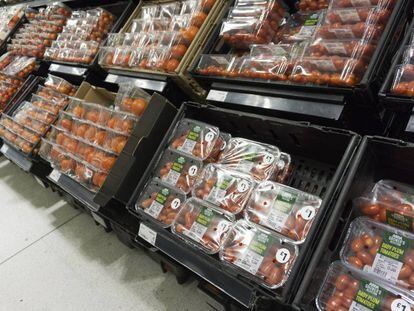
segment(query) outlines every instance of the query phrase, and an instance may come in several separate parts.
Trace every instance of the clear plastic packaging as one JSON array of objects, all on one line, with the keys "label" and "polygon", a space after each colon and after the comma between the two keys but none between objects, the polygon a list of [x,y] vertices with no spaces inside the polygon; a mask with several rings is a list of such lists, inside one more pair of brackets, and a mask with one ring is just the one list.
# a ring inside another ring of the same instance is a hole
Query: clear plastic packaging
[{"label": "clear plastic packaging", "polygon": [[411,267],[414,262],[414,235],[374,221],[364,217],[354,219],[349,229],[341,251],[341,260],[345,263],[354,267],[381,278],[385,282],[390,283],[399,287],[403,290],[407,289],[411,290],[414,289],[414,274]]},{"label": "clear plastic packaging", "polygon": [[77,87],[70,83],[65,80],[65,79],[49,74],[44,84],[44,85],[53,89],[59,92],[59,93],[71,96],[75,95],[75,93],[77,89]]},{"label": "clear plastic packaging", "polygon": [[204,75],[226,76],[228,72],[228,69],[233,61],[235,56],[228,54],[202,54],[196,69],[197,73]]},{"label": "clear plastic packaging", "polygon": [[381,223],[386,223],[394,227],[405,230],[410,232],[414,232],[413,222],[414,216],[413,208],[414,206],[414,192],[413,188],[405,184],[389,180],[379,180],[373,187],[373,188],[354,200],[354,205],[361,214]]},{"label": "clear plastic packaging", "polygon": [[148,93],[141,89],[129,83],[119,83],[119,89],[117,95],[115,99],[115,107],[123,111],[127,112],[132,113],[136,116],[141,116],[144,112],[146,108],[151,97]]},{"label": "clear plastic packaging", "polygon": [[10,76],[16,76],[20,78],[26,78],[29,74],[35,70],[37,66],[35,58],[19,57],[13,60],[6,68],[2,70],[2,74],[3,73]]},{"label": "clear plastic packaging", "polygon": [[39,84],[38,88],[35,93],[40,96],[46,99],[61,103],[63,104],[61,105],[66,105],[70,100],[68,96],[59,92],[54,89],[50,87],[45,87]]},{"label": "clear plastic packaging", "polygon": [[379,40],[382,34],[384,27],[380,25],[373,25],[367,24],[363,22],[353,24],[349,25],[335,24],[329,24],[323,25],[317,28],[315,36],[316,38],[331,39],[368,39]]},{"label": "clear plastic packaging", "polygon": [[286,20],[281,26],[277,32],[275,38],[274,42],[283,42],[288,43],[299,42],[313,38],[316,28],[320,25],[322,21],[324,16],[323,11],[317,11],[315,12],[301,12],[293,14],[289,17]]},{"label": "clear plastic packaging", "polygon": [[208,164],[200,173],[192,190],[192,196],[204,200],[233,214],[237,214],[241,212],[246,204],[255,185],[255,183],[252,178],[248,175],[234,171],[228,170],[222,166],[217,164]]},{"label": "clear plastic packaging", "polygon": [[319,291],[316,301],[317,308],[321,311],[345,310],[391,310],[395,311],[402,310],[412,310],[414,306],[413,298],[400,292],[394,287],[387,285],[375,278],[351,268],[348,268],[338,261],[332,263],[328,270],[323,283]]},{"label": "clear plastic packaging", "polygon": [[314,0],[308,1],[304,0],[300,0],[298,4],[298,7],[300,11],[307,12],[311,11],[310,12],[322,10],[326,9],[329,5],[329,1],[327,0]]},{"label": "clear plastic packaging", "polygon": [[45,110],[35,106],[32,103],[25,101],[19,107],[13,114],[13,117],[17,118],[24,117],[29,117],[35,120],[43,123],[50,124],[55,120],[56,116],[50,113]]},{"label": "clear plastic packaging", "polygon": [[28,154],[32,153],[32,152],[34,148],[34,144],[21,137],[21,136],[12,131],[8,130],[8,129],[1,125],[0,126],[0,136],[7,142],[19,150],[23,151],[24,153]]},{"label": "clear plastic packaging", "polygon": [[336,86],[353,86],[359,83],[369,64],[364,60],[360,58],[352,58],[336,56],[327,56],[325,57],[304,57],[296,63],[291,75],[290,79],[297,83],[303,83],[324,84]]},{"label": "clear plastic packaging", "polygon": [[135,206],[136,210],[142,211],[159,222],[162,227],[167,228],[172,224],[176,216],[180,210],[186,199],[185,193],[168,185],[157,179],[153,179],[146,187],[140,196]]},{"label": "clear plastic packaging", "polygon": [[366,7],[358,7],[335,9],[331,9],[327,11],[325,23],[326,22],[329,24],[339,23],[344,25],[349,24],[363,23],[376,25],[375,24],[385,25],[388,21],[391,14],[391,11],[387,9],[375,6],[370,6]]},{"label": "clear plastic packaging", "polygon": [[287,279],[298,255],[298,250],[296,246],[284,240],[281,236],[277,235],[244,220],[239,220],[233,227],[229,233],[220,251],[220,258],[232,266],[236,266],[242,270],[247,272],[249,276],[265,286],[274,289],[283,286]]},{"label": "clear plastic packaging", "polygon": [[175,149],[200,159],[204,160],[210,156],[214,150],[216,142],[219,137],[219,130],[217,127],[192,119],[183,119],[178,124],[170,140],[170,148]]},{"label": "clear plastic packaging", "polygon": [[269,178],[274,174],[277,167],[277,163],[280,157],[280,152],[278,148],[274,146],[249,140],[242,138],[231,138],[229,141],[225,149],[221,154],[218,162],[224,165],[229,169],[239,171],[250,175],[257,180],[265,180]]},{"label": "clear plastic packaging", "polygon": [[208,203],[196,198],[191,198],[186,200],[174,221],[172,227],[172,232],[191,244],[199,248],[208,254],[213,254],[218,253],[234,221],[234,216],[231,214],[219,209]]},{"label": "clear plastic packaging", "polygon": [[262,225],[283,235],[288,237],[297,243],[303,243],[313,223],[313,221],[319,210],[322,200],[318,197],[290,187],[270,181],[265,181],[258,184],[254,190],[246,206],[246,211],[245,216],[248,221]]},{"label": "clear plastic packaging", "polygon": [[179,189],[188,194],[191,190],[194,185],[198,175],[203,167],[203,163],[199,160],[190,156],[174,151],[166,149],[158,163],[154,175],[166,183]]},{"label": "clear plastic packaging", "polygon": [[309,46],[308,51],[309,56],[313,57],[332,56],[340,56],[354,58],[362,58],[366,60],[370,60],[375,51],[376,47],[376,42],[361,39],[337,40],[329,40],[318,38],[312,42]]},{"label": "clear plastic packaging", "polygon": [[65,107],[65,103],[62,101],[56,101],[47,99],[40,96],[36,94],[32,94],[31,101],[32,105],[41,108],[54,115],[57,115],[61,109]]},{"label": "clear plastic packaging", "polygon": [[407,64],[397,66],[392,87],[391,88],[391,93],[404,96],[414,97],[414,65],[409,63]]},{"label": "clear plastic packaging", "polygon": [[394,0],[331,0],[330,7],[333,8],[341,8],[358,7],[362,7],[377,6],[381,8],[393,8],[395,5],[396,1]]}]

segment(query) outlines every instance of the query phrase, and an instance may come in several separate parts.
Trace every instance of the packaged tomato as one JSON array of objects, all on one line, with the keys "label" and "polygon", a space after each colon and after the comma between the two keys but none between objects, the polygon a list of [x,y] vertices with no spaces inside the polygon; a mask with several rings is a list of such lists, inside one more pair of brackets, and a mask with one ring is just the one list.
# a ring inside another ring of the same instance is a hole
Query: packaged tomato
[{"label": "packaged tomato", "polygon": [[185,193],[168,185],[157,179],[153,179],[145,188],[139,198],[135,206],[136,211],[142,211],[156,220],[162,227],[167,228],[171,225],[186,199]]},{"label": "packaged tomato", "polygon": [[188,156],[179,152],[173,151],[167,149],[162,156],[158,163],[157,167],[155,171],[155,176],[168,184],[177,188],[183,191],[187,194],[190,192],[194,184],[199,173],[203,166],[202,162],[194,157]]},{"label": "packaged tomato", "polygon": [[275,36],[274,42],[282,42],[286,43],[301,42],[312,38],[315,32],[316,28],[320,25],[322,21],[324,16],[323,11],[317,11],[315,12],[300,12],[293,14],[286,18],[277,32]]},{"label": "packaged tomato", "polygon": [[343,247],[341,251],[341,260],[347,264],[381,278],[385,282],[390,283],[402,289],[414,290],[414,274],[411,267],[414,262],[414,235],[404,231],[396,229],[390,226],[379,223],[364,217],[355,219],[351,224]]},{"label": "packaged tomato", "polygon": [[395,76],[394,77],[393,84],[391,88],[391,93],[398,95],[414,97],[414,65],[409,63],[408,64],[398,65],[396,68]]},{"label": "packaged tomato", "polygon": [[339,23],[331,24],[324,24],[317,28],[315,35],[316,39],[319,37],[325,39],[368,39],[379,40],[382,34],[384,27],[381,25],[373,25],[367,24],[363,22],[353,24],[349,25],[343,25]]},{"label": "packaged tomato", "polygon": [[385,284],[378,279],[355,269],[349,268],[338,261],[334,261],[330,266],[326,276],[317,296],[316,301],[317,308],[321,311],[346,310],[390,310],[395,311],[412,310],[414,306],[413,300],[411,296],[399,291],[393,286]]},{"label": "packaged tomato", "polygon": [[41,108],[45,110],[54,115],[57,115],[61,109],[65,106],[64,102],[51,100],[44,98],[36,94],[32,94],[31,100],[30,100],[34,107],[35,106]]},{"label": "packaged tomato", "polygon": [[372,189],[354,200],[354,205],[362,215],[366,216],[379,222],[386,223],[394,227],[411,232],[414,230],[413,223],[414,215],[413,211],[414,203],[414,193],[413,188],[408,185],[389,180],[380,180],[374,185]]},{"label": "packaged tomato", "polygon": [[387,8],[392,9],[395,5],[396,1],[394,0],[331,0],[330,8],[341,8],[358,7],[362,7],[377,6],[381,8]]},{"label": "packaged tomato", "polygon": [[232,63],[235,56],[228,54],[202,54],[196,69],[197,73],[204,75],[208,75],[225,76],[231,63]]},{"label": "packaged tomato", "polygon": [[317,11],[322,10],[328,8],[329,4],[329,1],[327,0],[300,0],[298,4],[298,7],[300,11],[306,11],[304,12],[313,11]]},{"label": "packaged tomato", "polygon": [[265,180],[269,178],[274,174],[277,167],[277,163],[280,157],[280,152],[278,148],[274,146],[249,140],[242,138],[231,138],[223,152],[221,154],[218,162],[224,165],[229,169],[239,171],[250,175],[257,180]]},{"label": "packaged tomato", "polygon": [[216,163],[220,157],[221,153],[223,152],[232,136],[228,133],[222,132],[220,131],[218,139],[217,139],[212,151],[208,158],[203,162],[208,163]]},{"label": "packaged tomato", "polygon": [[204,200],[233,214],[237,214],[241,212],[246,204],[254,187],[255,183],[249,175],[225,169],[222,165],[216,164],[207,164],[199,175],[192,191],[192,196]]},{"label": "packaged tomato", "polygon": [[65,79],[49,74],[44,84],[46,86],[56,90],[57,91],[62,94],[68,95],[71,96],[75,95],[75,94],[77,87],[68,82]]},{"label": "packaged tomato", "polygon": [[199,248],[208,254],[214,254],[219,252],[221,246],[222,246],[227,234],[231,228],[234,221],[234,215],[219,209],[208,203],[196,198],[191,198],[186,200],[172,225],[172,232],[191,244]]},{"label": "packaged tomato", "polygon": [[330,9],[327,11],[326,18],[326,22],[330,24],[339,23],[345,25],[350,24],[363,23],[376,25],[375,24],[385,25],[387,22],[391,14],[390,10],[376,6],[367,6],[365,7],[354,7],[350,8]]},{"label": "packaged tomato", "polygon": [[239,220],[234,225],[228,235],[220,251],[220,258],[231,265],[232,267],[236,266],[245,271],[258,282],[269,288],[274,289],[283,286],[287,279],[298,255],[298,248],[278,235],[270,232],[258,226],[249,223],[244,220]]},{"label": "packaged tomato", "polygon": [[246,211],[245,216],[247,220],[262,225],[283,235],[288,237],[297,243],[303,243],[310,229],[323,201],[318,197],[290,187],[270,181],[265,181],[258,184],[254,190],[246,206]]},{"label": "packaged tomato", "polygon": [[43,98],[57,102],[61,103],[61,105],[65,106],[70,101],[68,96],[59,92],[54,89],[49,87],[45,87],[41,85],[39,85],[35,93]]},{"label": "packaged tomato", "polygon": [[26,101],[24,101],[14,113],[13,111],[13,118],[22,117],[29,117],[37,121],[47,124],[51,124],[56,118],[56,116],[41,108],[35,106],[31,103]]},{"label": "packaged tomato", "polygon": [[20,78],[24,78],[26,77],[35,70],[37,66],[35,58],[30,58],[23,56],[22,57],[18,57],[13,60],[6,68],[2,70],[2,74],[3,73],[10,76],[16,76]]},{"label": "packaged tomato", "polygon": [[217,127],[192,119],[183,119],[178,124],[172,136],[170,148],[175,149],[205,161],[213,151],[219,136],[219,130]]},{"label": "packaged tomato", "polygon": [[120,110],[132,113],[136,116],[141,116],[144,112],[146,108],[151,97],[148,93],[141,89],[129,83],[119,83],[119,89],[117,95],[115,99],[115,107]]},{"label": "packaged tomato", "polygon": [[43,135],[46,131],[48,129],[49,125],[35,120],[30,118],[30,117],[25,116],[21,116],[19,117],[15,117],[14,120],[18,123],[23,125],[27,128],[41,135]]},{"label": "packaged tomato", "polygon": [[277,163],[277,167],[275,171],[274,172],[274,176],[270,178],[270,179],[279,183],[286,183],[287,180],[290,176],[292,172],[291,161],[291,157],[288,153],[281,152],[280,155],[279,160]]},{"label": "packaged tomato", "polygon": [[337,40],[329,40],[318,38],[312,42],[309,46],[308,51],[309,56],[316,57],[327,56],[331,56],[335,55],[340,56],[355,58],[359,58],[360,57],[369,61],[374,53],[377,45],[375,41],[369,40],[359,39]]}]

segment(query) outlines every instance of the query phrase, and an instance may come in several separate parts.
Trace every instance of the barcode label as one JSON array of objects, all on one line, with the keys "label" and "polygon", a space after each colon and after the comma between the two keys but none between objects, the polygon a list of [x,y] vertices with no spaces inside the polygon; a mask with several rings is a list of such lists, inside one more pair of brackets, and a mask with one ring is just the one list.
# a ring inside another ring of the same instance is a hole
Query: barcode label
[{"label": "barcode label", "polygon": [[61,173],[55,169],[49,174],[49,177],[52,181],[57,182],[58,182],[61,176]]},{"label": "barcode label", "polygon": [[154,200],[151,204],[146,210],[145,208],[145,212],[151,216],[152,217],[156,219],[158,219],[159,216],[164,207],[163,205],[158,202]]},{"label": "barcode label", "polygon": [[220,204],[220,203],[224,197],[225,198],[227,192],[225,191],[227,190],[223,190],[217,187],[213,187],[206,199],[209,202],[215,204]]},{"label": "barcode label", "polygon": [[276,231],[281,231],[284,227],[284,225],[289,215],[290,214],[283,213],[276,209],[272,209],[267,218],[268,219],[264,218],[260,223],[271,228]]},{"label": "barcode label", "polygon": [[349,309],[349,311],[372,311],[372,310],[354,301],[353,301]]},{"label": "barcode label", "polygon": [[167,183],[172,185],[174,186],[176,185],[179,178],[181,174],[180,173],[175,171],[171,169],[168,173],[166,177],[162,179],[164,180],[163,181],[167,182]]},{"label": "barcode label", "polygon": [[370,268],[371,272],[379,276],[380,277],[385,279],[394,283],[396,283],[399,274],[403,265],[403,263],[394,259],[390,258],[378,253],[375,258],[371,270]]},{"label": "barcode label", "polygon": [[[188,232],[190,237],[194,239],[195,240],[201,240],[206,232],[208,228],[204,226],[196,221],[195,221]],[[186,232],[185,230],[184,232]]]},{"label": "barcode label", "polygon": [[138,234],[139,238],[140,237],[152,245],[156,246],[155,245],[157,234],[156,232],[145,225],[146,224],[141,223],[140,226]]},{"label": "barcode label", "polygon": [[182,151],[189,154],[193,154],[192,153],[197,142],[193,140],[187,139],[186,139],[183,144],[183,145],[178,148],[178,150]]},{"label": "barcode label", "polygon": [[261,265],[264,258],[264,257],[260,255],[249,249],[247,249],[245,253],[235,260],[234,264],[254,275],[256,274]]}]

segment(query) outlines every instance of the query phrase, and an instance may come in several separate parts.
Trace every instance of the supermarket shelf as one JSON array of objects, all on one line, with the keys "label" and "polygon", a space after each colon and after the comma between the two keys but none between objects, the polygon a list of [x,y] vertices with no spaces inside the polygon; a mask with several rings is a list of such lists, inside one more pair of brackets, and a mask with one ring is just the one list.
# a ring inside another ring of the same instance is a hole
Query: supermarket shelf
[{"label": "supermarket shelf", "polygon": [[95,195],[90,191],[77,182],[71,178],[63,174],[56,170],[54,170],[48,175],[48,179],[58,186],[77,200],[83,204],[93,212],[99,211],[100,206],[93,201]]},{"label": "supermarket shelf", "polygon": [[19,167],[26,172],[30,172],[31,168],[33,167],[33,163],[29,158],[19,151],[5,142],[3,142],[3,144],[0,150],[3,155],[8,159]]}]

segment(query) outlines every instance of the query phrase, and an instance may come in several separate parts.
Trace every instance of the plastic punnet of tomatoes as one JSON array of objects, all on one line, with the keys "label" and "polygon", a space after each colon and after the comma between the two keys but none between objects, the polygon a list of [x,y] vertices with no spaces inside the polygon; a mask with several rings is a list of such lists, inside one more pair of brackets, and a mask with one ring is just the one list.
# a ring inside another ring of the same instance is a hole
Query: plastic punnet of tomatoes
[{"label": "plastic punnet of tomatoes", "polygon": [[369,38],[375,40],[379,40],[382,34],[384,27],[380,25],[367,24],[363,22],[347,25],[343,25],[339,23],[331,24],[324,24],[317,28],[316,32],[315,37],[319,37],[325,39],[364,39]]},{"label": "plastic punnet of tomatoes", "polygon": [[70,100],[68,96],[59,92],[54,89],[40,85],[39,85],[35,93],[43,98],[57,102],[61,103],[62,105],[66,105]]},{"label": "plastic punnet of tomatoes", "polygon": [[116,109],[117,109],[131,113],[138,117],[142,115],[146,108],[151,97],[149,94],[140,88],[133,85],[129,83],[119,83],[119,89],[117,95],[115,99],[115,105]]},{"label": "plastic punnet of tomatoes", "polygon": [[45,133],[49,126],[48,124],[38,121],[26,116],[20,115],[21,116],[17,116],[13,119],[18,123],[21,124],[30,129],[33,131],[37,132],[38,134],[42,135]]},{"label": "plastic punnet of tomatoes", "polygon": [[388,8],[390,9],[394,7],[396,2],[395,0],[331,0],[330,3],[330,8],[341,8],[358,7],[362,7],[377,6],[383,8]]},{"label": "plastic punnet of tomatoes", "polygon": [[255,180],[265,180],[270,178],[275,172],[278,167],[278,163],[280,156],[280,152],[278,148],[274,146],[249,140],[242,138],[231,138],[221,155],[218,162],[227,168],[251,175]]},{"label": "plastic punnet of tomatoes", "polygon": [[185,201],[180,211],[177,215],[172,226],[172,232],[190,244],[200,249],[208,254],[213,254],[218,253],[235,219],[233,215],[206,202],[195,198],[191,198]]},{"label": "plastic punnet of tomatoes", "polygon": [[374,53],[377,45],[375,41],[371,40],[363,39],[357,39],[331,40],[318,38],[311,42],[307,50],[307,54],[312,57],[336,56],[349,57],[353,58],[360,57],[365,60],[369,61]]},{"label": "plastic punnet of tomatoes", "polygon": [[302,11],[315,11],[322,10],[328,8],[329,4],[330,1],[326,0],[300,0],[298,4],[297,5],[299,10]]},{"label": "plastic punnet of tomatoes", "polygon": [[157,179],[153,179],[145,188],[139,198],[135,206],[136,211],[143,211],[145,214],[150,216],[158,222],[162,227],[166,228],[170,227],[186,199],[185,193]]},{"label": "plastic punnet of tomatoes", "polygon": [[32,94],[31,101],[34,107],[35,106],[41,108],[45,110],[54,115],[58,115],[59,111],[63,108],[65,107],[66,103],[63,101],[56,101],[44,98],[36,94]]},{"label": "plastic punnet of tomatoes", "polygon": [[9,51],[1,56],[0,57],[0,70],[2,70],[4,69],[13,61],[14,57]]},{"label": "plastic punnet of tomatoes", "polygon": [[56,116],[41,108],[34,106],[32,103],[25,101],[19,107],[14,113],[13,111],[13,118],[26,117],[28,117],[40,122],[47,124],[50,124],[55,120]]},{"label": "plastic punnet of tomatoes", "polygon": [[218,164],[209,164],[203,168],[203,169],[199,175],[195,184],[192,190],[192,196],[204,200],[233,214],[238,214],[243,210],[255,185],[254,180],[249,175],[229,170]]},{"label": "plastic punnet of tomatoes", "polygon": [[2,137],[12,145],[18,149],[23,151],[23,152],[28,154],[32,152],[36,143],[41,139],[39,134],[21,125],[6,115],[2,115],[2,117],[0,120],[0,124],[3,129],[3,133]]},{"label": "plastic punnet of tomatoes", "polygon": [[187,194],[190,192],[195,183],[196,179],[202,168],[204,164],[200,160],[186,154],[171,150],[166,149],[164,152],[158,163],[154,174],[161,180],[166,183],[181,190]]},{"label": "plastic punnet of tomatoes", "polygon": [[217,148],[221,148],[221,143],[216,143],[219,138],[219,134],[220,132],[218,128],[202,122],[190,119],[183,119],[178,123],[170,140],[170,148],[178,150],[184,153],[203,160],[207,159],[211,154],[215,152]]},{"label": "plastic punnet of tomatoes", "polygon": [[318,197],[307,193],[284,185],[269,181],[265,181],[258,184],[252,194],[246,207],[245,217],[248,221],[262,225],[276,232],[288,237],[299,244],[304,242],[308,233],[319,210],[322,200]]},{"label": "plastic punnet of tomatoes", "polygon": [[251,57],[244,57],[242,62],[240,66],[239,73],[240,77],[268,80],[275,80],[284,81],[288,80],[288,69],[290,62],[288,58],[284,57],[274,56],[266,58],[260,58],[249,56]]},{"label": "plastic punnet of tomatoes", "polygon": [[351,58],[336,56],[327,56],[325,57],[304,57],[296,63],[290,78],[292,82],[300,83],[325,84],[335,86],[353,86],[358,84],[368,65],[366,61],[360,58]]},{"label": "plastic punnet of tomatoes", "polygon": [[408,63],[404,64],[396,66],[396,71],[391,89],[391,93],[398,95],[414,97],[414,64]]},{"label": "plastic punnet of tomatoes", "polygon": [[259,283],[269,288],[274,289],[281,287],[286,281],[298,255],[298,247],[287,241],[280,236],[244,220],[239,220],[232,228],[227,237],[220,251],[220,258],[232,267],[237,267],[246,272]]},{"label": "plastic punnet of tomatoes", "polygon": [[355,269],[346,267],[338,261],[332,263],[329,269],[316,299],[316,304],[319,311],[348,310],[412,310],[414,303],[411,296],[401,292],[396,288],[390,285],[385,284],[379,279]]},{"label": "plastic punnet of tomatoes", "polygon": [[389,283],[394,284],[402,289],[414,289],[414,274],[412,268],[414,268],[414,235],[404,231],[396,229],[390,226],[379,223],[364,217],[361,217],[354,220],[351,224],[343,247],[341,251],[341,258],[343,262],[356,268],[374,275]]},{"label": "plastic punnet of tomatoes", "polygon": [[277,167],[275,170],[273,176],[269,179],[280,183],[285,183],[290,176],[292,172],[291,161],[291,157],[288,153],[281,152],[280,155],[279,160],[277,163]]},{"label": "plastic punnet of tomatoes", "polygon": [[68,82],[64,79],[50,74],[48,74],[48,76],[44,84],[44,85],[53,89],[59,92],[59,93],[67,95],[72,96],[74,95],[77,89],[77,87],[72,84]]},{"label": "plastic punnet of tomatoes", "polygon": [[11,76],[15,76],[21,78],[25,78],[36,69],[37,65],[36,60],[35,58],[29,58],[24,56],[22,57],[18,57],[13,60],[6,68],[2,70],[2,73]]},{"label": "plastic punnet of tomatoes", "polygon": [[362,7],[345,8],[335,9],[329,9],[326,14],[326,18],[325,22],[328,24],[340,24],[344,25],[351,24],[363,23],[375,25],[380,25],[384,26],[388,21],[391,14],[391,10],[383,8],[376,6],[366,6]]},{"label": "plastic punnet of tomatoes", "polygon": [[292,43],[297,42],[301,42],[312,38],[314,34],[316,29],[321,23],[323,19],[324,15],[324,11],[318,11],[314,12],[299,12],[291,15],[285,18],[275,36],[274,42]]},{"label": "plastic punnet of tomatoes", "polygon": [[223,152],[231,138],[231,134],[220,131],[218,139],[217,139],[212,151],[207,159],[204,160],[204,163],[216,163],[219,158],[222,152]]},{"label": "plastic punnet of tomatoes", "polygon": [[236,56],[229,54],[202,54],[199,61],[197,65],[196,72],[203,75],[223,76],[227,76],[228,69]]},{"label": "plastic punnet of tomatoes", "polygon": [[414,216],[413,208],[414,206],[414,189],[408,185],[389,180],[380,180],[374,185],[372,189],[354,200],[354,204],[360,213],[379,222],[386,223],[394,227],[405,230],[410,232],[414,232],[413,222]]}]

